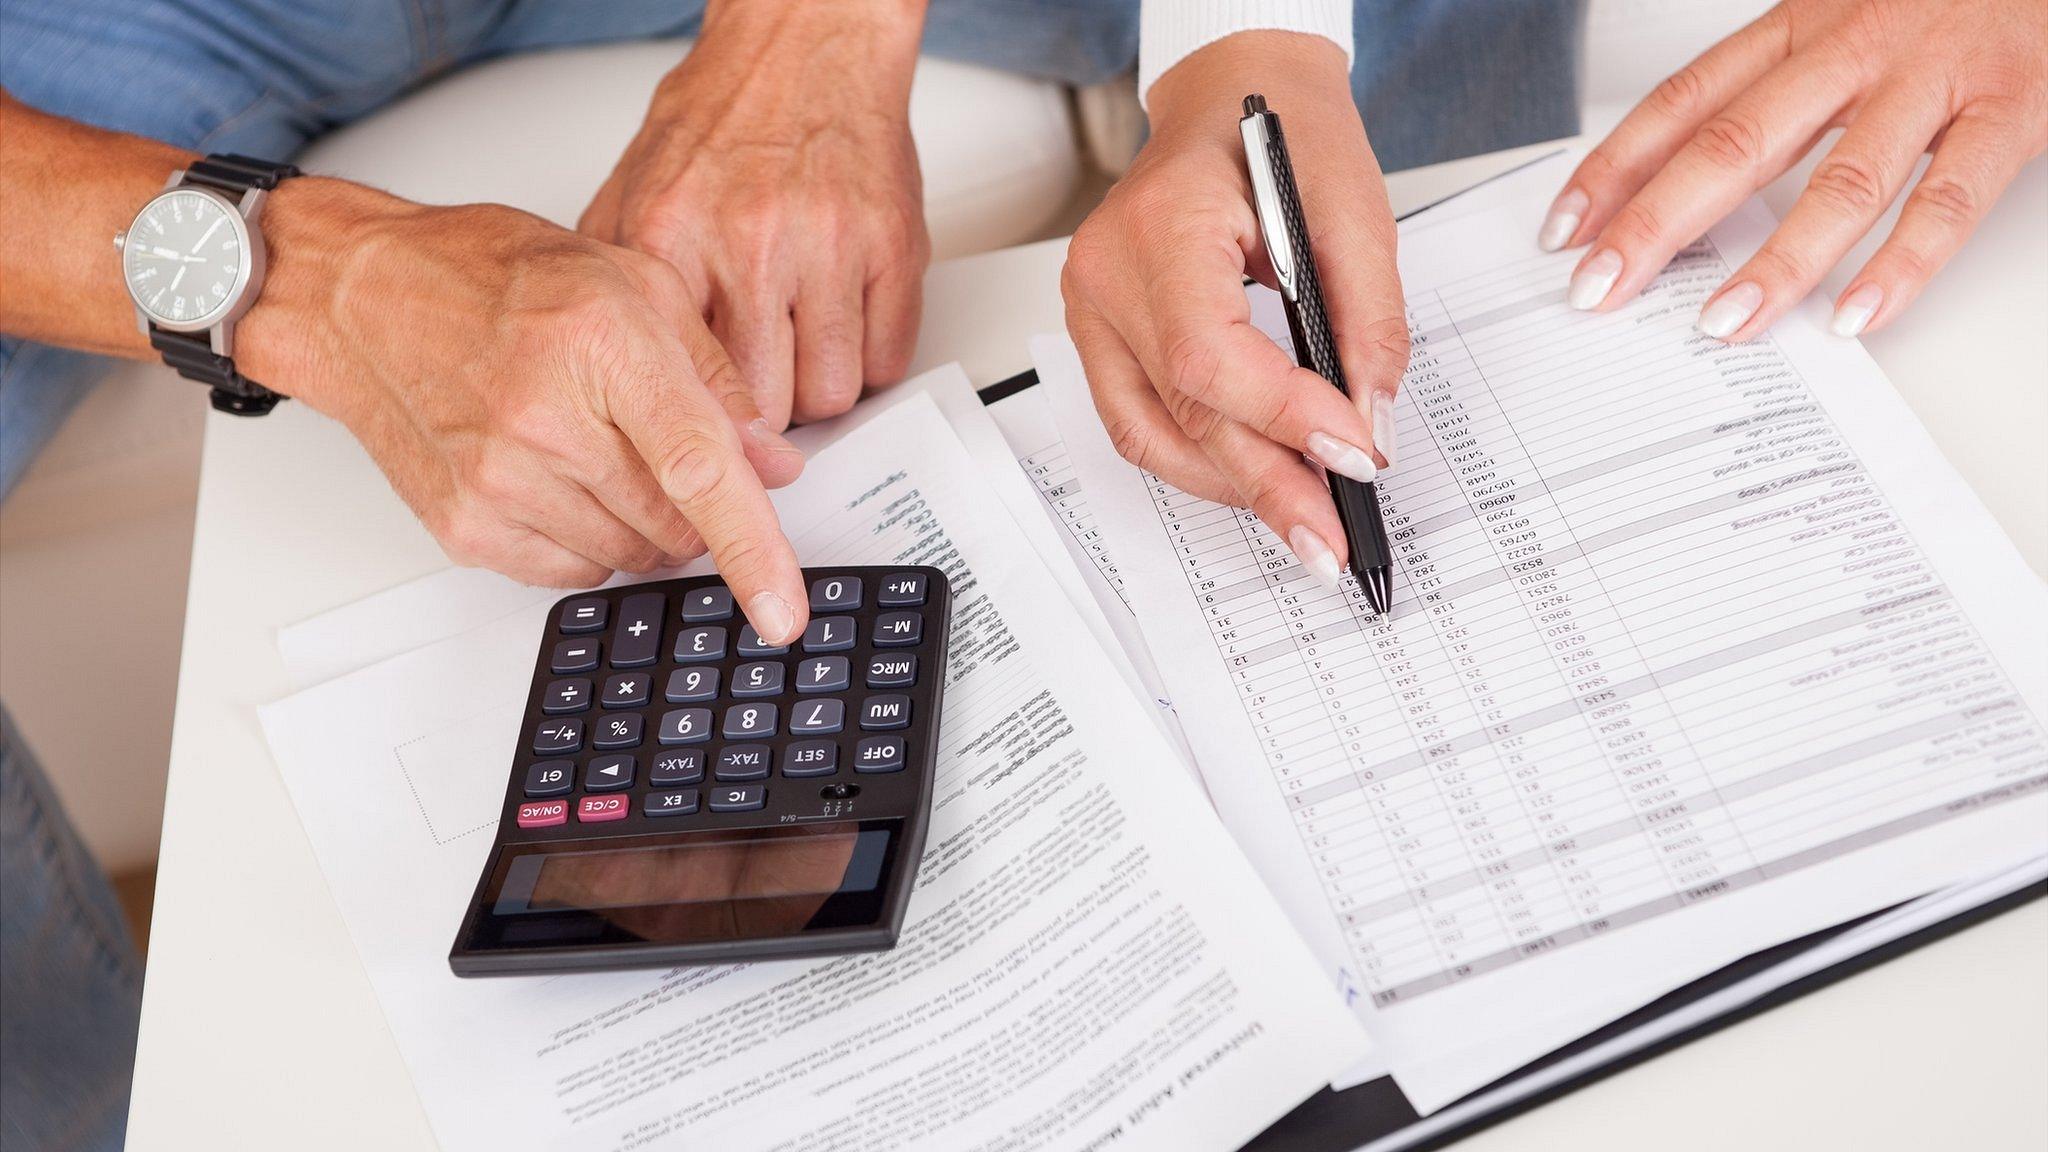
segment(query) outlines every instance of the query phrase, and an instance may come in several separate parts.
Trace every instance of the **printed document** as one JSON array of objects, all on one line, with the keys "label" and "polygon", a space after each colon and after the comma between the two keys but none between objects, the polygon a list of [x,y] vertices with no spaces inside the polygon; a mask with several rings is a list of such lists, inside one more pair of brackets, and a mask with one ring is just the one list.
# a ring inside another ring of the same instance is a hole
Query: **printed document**
[{"label": "printed document", "polygon": [[1324,592],[1250,514],[1198,500],[1116,459],[1090,403],[1070,344],[1041,340],[1034,350],[1077,472],[1133,603],[1218,811],[1358,1012],[1411,1102],[1432,1111],[1671,988],[1752,951],[2048,852],[2048,595],[1860,347],[1823,334],[1824,302],[1809,302],[1757,342],[1724,346],[1693,329],[1700,305],[1770,232],[1769,214],[1754,202],[1681,254],[1639,300],[1609,315],[1577,314],[1561,298],[1574,254],[1541,255],[1531,244],[1552,180],[1522,180],[1502,208],[1404,232],[1400,253],[1415,351],[1397,403],[1399,457],[1379,485],[1398,562],[1391,618],[1370,614],[1355,583]]},{"label": "printed document", "polygon": [[955,582],[955,629],[931,836],[901,944],[895,951],[824,960],[554,977],[459,980],[447,971],[445,953],[490,846],[547,601],[310,689],[262,711],[267,736],[443,1146],[453,1150],[800,1149],[1235,1149],[1367,1050],[1363,1035],[1186,776],[1154,724],[1018,533],[928,396],[914,394],[847,434],[775,500],[785,526],[807,563],[939,563]]}]

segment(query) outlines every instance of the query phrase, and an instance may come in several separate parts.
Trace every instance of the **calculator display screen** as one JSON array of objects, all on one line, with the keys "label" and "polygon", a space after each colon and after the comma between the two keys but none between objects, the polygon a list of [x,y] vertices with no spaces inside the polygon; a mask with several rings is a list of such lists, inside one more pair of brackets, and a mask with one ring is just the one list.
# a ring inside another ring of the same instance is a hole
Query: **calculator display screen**
[{"label": "calculator display screen", "polygon": [[506,847],[494,865],[470,949],[565,947],[638,941],[676,943],[761,939],[875,924],[889,895],[901,821],[871,820],[620,837],[614,840],[557,841]]},{"label": "calculator display screen", "polygon": [[[890,832],[796,828],[751,830],[689,839],[677,844],[617,850],[566,852],[521,858],[538,864],[531,869],[516,867],[494,910],[501,915],[513,912],[611,908],[810,896],[869,891],[877,886]],[[520,882],[532,871],[531,888]]]}]

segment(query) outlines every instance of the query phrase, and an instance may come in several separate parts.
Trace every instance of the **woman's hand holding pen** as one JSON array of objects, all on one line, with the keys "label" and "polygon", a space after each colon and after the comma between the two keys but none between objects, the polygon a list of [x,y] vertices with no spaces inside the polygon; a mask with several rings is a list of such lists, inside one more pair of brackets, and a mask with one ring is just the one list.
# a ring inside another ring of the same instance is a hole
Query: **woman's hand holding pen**
[{"label": "woman's hand holding pen", "polygon": [[1757,335],[1816,286],[1896,201],[1924,151],[1934,159],[1907,199],[1890,235],[1835,302],[1833,330],[1848,337],[1883,326],[1900,313],[1950,258],[2024,164],[2048,146],[2048,3],[1993,0],[1786,0],[1663,83],[1585,159],[1557,199],[1539,237],[1545,249],[1591,245],[1570,280],[1569,299],[1576,308],[1608,310],[1632,300],[1677,251],[1807,154],[1826,130],[1846,127],[1772,237],[1705,305],[1698,324],[1709,336],[1738,341]]},{"label": "woman's hand holding pen", "polygon": [[[1284,540],[1317,578],[1335,587],[1346,544],[1327,486],[1302,455],[1353,479],[1367,480],[1394,461],[1392,399],[1408,359],[1408,329],[1395,260],[1395,229],[1378,168],[1352,99],[1343,51],[1321,38],[1281,32],[1236,33],[1197,52],[1164,74],[1149,92],[1152,135],[1132,168],[1075,235],[1062,278],[1068,325],[1084,363],[1097,407],[1120,454],[1197,496],[1250,508]],[[1330,318],[1352,395],[1348,398],[1289,356],[1251,324],[1242,276],[1273,282],[1253,205],[1238,122],[1245,94],[1262,91],[1283,118]]]}]

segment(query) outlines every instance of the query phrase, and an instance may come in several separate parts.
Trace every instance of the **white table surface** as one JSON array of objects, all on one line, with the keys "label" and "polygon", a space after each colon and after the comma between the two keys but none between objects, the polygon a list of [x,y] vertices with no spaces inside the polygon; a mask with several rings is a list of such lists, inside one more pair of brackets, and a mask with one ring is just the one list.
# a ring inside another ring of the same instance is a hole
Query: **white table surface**
[{"label": "white table surface", "polygon": [[[129,1144],[130,1149],[430,1149],[434,1141],[400,1056],[261,735],[254,707],[288,693],[274,641],[277,628],[443,567],[442,555],[342,428],[290,403],[264,421],[212,416],[207,430]],[[1462,1147],[1691,1150],[1792,1146],[1873,1149],[2046,1147],[2048,1128],[2048,903],[2038,902],[1649,1062],[1479,1135]],[[2048,572],[2048,166],[2037,160],[1914,312],[1868,346],[2038,572]],[[1062,327],[1057,285],[1061,241],[952,261],[930,271],[918,370],[957,358],[979,386],[1028,367],[1027,336]],[[1532,153],[1524,150],[1402,174],[1392,180],[1396,209],[1424,203]],[[1781,212],[1798,186],[1787,180],[1766,193]]]}]

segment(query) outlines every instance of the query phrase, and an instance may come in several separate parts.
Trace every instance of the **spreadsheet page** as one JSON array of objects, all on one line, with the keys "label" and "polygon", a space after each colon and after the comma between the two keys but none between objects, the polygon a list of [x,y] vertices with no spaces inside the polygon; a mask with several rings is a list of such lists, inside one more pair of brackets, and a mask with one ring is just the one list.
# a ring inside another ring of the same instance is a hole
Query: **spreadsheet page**
[{"label": "spreadsheet page", "polygon": [[[1367,1022],[1405,1092],[1428,1111],[1620,1014],[1745,953],[2048,848],[2048,743],[2042,727],[2048,596],[1859,346],[1823,335],[1809,306],[1751,344],[1725,345],[1694,330],[1698,308],[1770,231],[1769,214],[1754,204],[1679,255],[1637,302],[1607,315],[1573,313],[1562,298],[1573,255],[1536,252],[1537,180],[1523,203],[1402,234],[1413,355],[1397,401],[1399,458],[1378,484],[1397,561],[1394,611],[1375,618],[1350,576],[1340,594],[1323,590],[1252,514],[1200,500],[1117,460],[1089,405],[1071,348],[1036,350],[1079,477],[1220,812]],[[1255,289],[1256,320],[1285,343],[1276,295]]]}]

